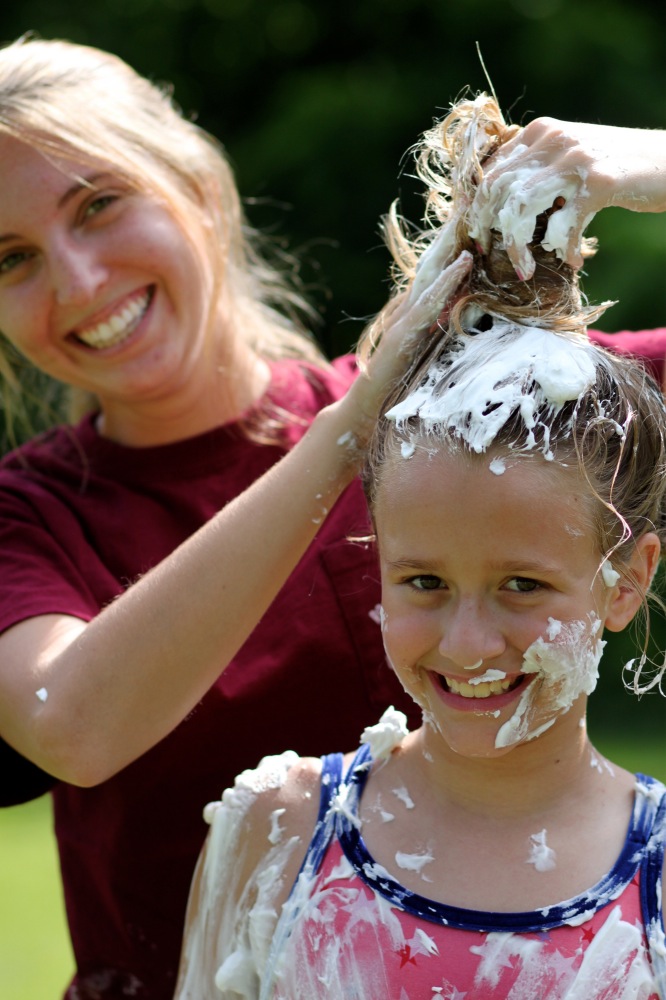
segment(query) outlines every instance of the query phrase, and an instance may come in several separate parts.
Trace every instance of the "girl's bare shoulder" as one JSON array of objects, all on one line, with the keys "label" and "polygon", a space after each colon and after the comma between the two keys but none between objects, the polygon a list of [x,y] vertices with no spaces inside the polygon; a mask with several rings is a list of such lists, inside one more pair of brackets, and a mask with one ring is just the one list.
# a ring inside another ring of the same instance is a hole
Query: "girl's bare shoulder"
[{"label": "girl's bare shoulder", "polygon": [[301,757],[291,750],[279,755],[264,758],[256,768],[244,772],[237,777],[233,787],[227,790],[222,797],[222,806],[228,809],[241,811],[245,838],[248,851],[247,862],[250,868],[254,867],[271,848],[279,844],[293,843],[293,853],[302,860],[315,827],[318,815],[320,795],[321,761],[317,758]]}]

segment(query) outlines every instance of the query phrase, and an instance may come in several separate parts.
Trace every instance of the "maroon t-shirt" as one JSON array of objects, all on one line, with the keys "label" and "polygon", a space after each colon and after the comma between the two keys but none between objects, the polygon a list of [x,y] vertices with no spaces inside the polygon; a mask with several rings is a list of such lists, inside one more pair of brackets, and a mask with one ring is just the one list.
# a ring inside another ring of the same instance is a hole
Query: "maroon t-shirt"
[{"label": "maroon t-shirt", "polygon": [[[414,709],[385,662],[376,608],[380,598],[378,573],[372,546],[348,540],[369,535],[367,510],[359,483],[355,481],[334,507],[313,544],[249,640],[198,706],[166,739],[111,779],[90,790],[59,783],[54,788],[55,819],[69,923],[79,971],[70,998],[171,998],[178,961],[185,906],[194,865],[207,830],[202,818],[203,806],[264,755],[292,748],[301,754],[318,755],[333,745],[355,745],[364,726],[375,723],[388,704]],[[138,577],[160,561],[275,462],[286,449],[252,443],[233,424],[171,445],[132,450],[99,437],[90,417],[75,428],[53,430],[1,462],[0,475],[0,631],[35,614],[62,613],[89,620]],[[352,359],[342,359],[329,374],[288,361],[274,365],[270,400],[300,418],[287,432],[287,448],[300,439],[317,410],[344,393],[355,372]]]},{"label": "maroon t-shirt", "polygon": [[[198,706],[168,737],[113,778],[90,790],[59,783],[53,788],[56,827],[68,916],[78,971],[69,1000],[114,1000],[129,997],[169,1000],[173,991],[190,878],[206,832],[201,810],[245,768],[254,766],[262,756],[288,749],[314,755],[357,744],[360,732],[391,703],[406,710],[415,724],[417,713],[386,665],[375,609],[380,599],[378,571],[372,546],[348,540],[368,533],[367,511],[359,484],[354,482],[335,506],[313,544],[247,643]],[[171,445],[132,450],[99,437],[90,417],[74,428],[56,428],[0,462],[0,631],[36,614],[63,613],[89,620],[136,579],[161,560],[259,476],[302,436],[316,411],[344,393],[355,372],[352,359],[341,359],[329,373],[293,362],[274,364],[270,400],[300,418],[287,430],[284,447],[255,444],[233,424]],[[645,356],[660,379],[666,345],[666,329],[643,334],[591,335],[617,351]]]}]

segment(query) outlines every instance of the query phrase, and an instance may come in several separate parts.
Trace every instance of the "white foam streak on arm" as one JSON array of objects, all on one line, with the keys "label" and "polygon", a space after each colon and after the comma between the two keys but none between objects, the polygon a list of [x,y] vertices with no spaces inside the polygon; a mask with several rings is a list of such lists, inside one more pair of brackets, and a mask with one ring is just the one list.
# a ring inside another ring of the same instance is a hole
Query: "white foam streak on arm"
[{"label": "white foam streak on arm", "polygon": [[402,786],[392,790],[394,795],[404,804],[407,809],[414,809],[415,807],[413,800],[412,800],[406,787]]},{"label": "white foam streak on arm", "polygon": [[271,847],[267,829],[258,836],[251,835],[249,813],[262,791],[279,786],[298,757],[291,751],[278,757],[266,758],[257,770],[245,772],[237,778],[234,787],[225,791],[221,800],[206,807],[205,816],[211,827],[196,869],[189,900],[178,985],[174,1000],[257,1000],[274,928],[277,922],[276,898],[283,889],[283,877],[286,866],[299,842],[297,836]]}]

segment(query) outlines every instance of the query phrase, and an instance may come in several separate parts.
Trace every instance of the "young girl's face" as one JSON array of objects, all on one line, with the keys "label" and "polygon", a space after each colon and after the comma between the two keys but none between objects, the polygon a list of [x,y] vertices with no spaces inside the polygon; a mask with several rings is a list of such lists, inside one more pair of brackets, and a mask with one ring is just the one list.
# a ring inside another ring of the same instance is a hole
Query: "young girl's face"
[{"label": "young girl's face", "polygon": [[433,453],[421,447],[409,458],[389,459],[383,470],[374,511],[382,571],[384,640],[389,659],[407,690],[454,751],[469,756],[498,756],[556,726],[562,716],[583,715],[585,696],[594,688],[602,646],[601,633],[613,587],[611,574],[598,572],[603,559],[592,526],[592,499],[574,472],[535,456],[492,463],[488,455],[452,454],[446,449]]}]

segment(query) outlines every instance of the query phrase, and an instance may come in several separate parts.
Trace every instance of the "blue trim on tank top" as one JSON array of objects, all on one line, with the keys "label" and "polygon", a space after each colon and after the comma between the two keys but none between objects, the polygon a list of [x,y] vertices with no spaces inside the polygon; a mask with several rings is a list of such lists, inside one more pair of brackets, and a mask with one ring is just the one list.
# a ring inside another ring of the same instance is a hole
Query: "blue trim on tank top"
[{"label": "blue trim on tank top", "polygon": [[[618,897],[632,880],[638,870],[642,868],[641,889],[644,920],[656,919],[657,882],[660,877],[664,856],[664,839],[653,836],[649,851],[644,850],[659,819],[666,823],[666,788],[653,778],[638,773],[635,778],[653,794],[643,794],[637,790],[624,845],[613,868],[587,891],[569,900],[532,911],[490,912],[461,908],[435,901],[407,889],[387,873],[372,871],[377,867],[364,842],[359,828],[349,816],[357,817],[359,803],[373,762],[368,745],[363,745],[356,754],[346,775],[342,776],[343,754],[333,754],[322,758],[322,780],[319,819],[303,867],[316,873],[334,834],[338,837],[342,850],[360,879],[392,904],[421,919],[462,929],[486,932],[542,932],[566,924],[581,923]],[[348,786],[344,810],[336,809],[334,800],[341,786]]]}]

